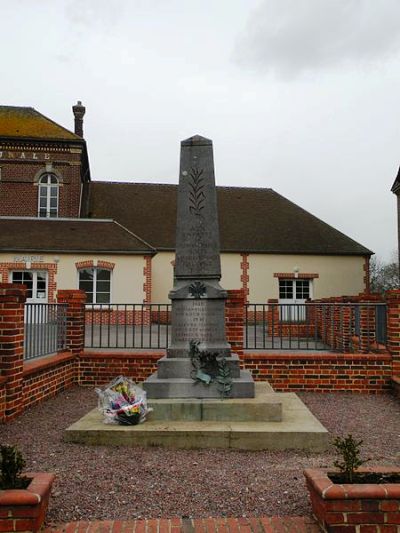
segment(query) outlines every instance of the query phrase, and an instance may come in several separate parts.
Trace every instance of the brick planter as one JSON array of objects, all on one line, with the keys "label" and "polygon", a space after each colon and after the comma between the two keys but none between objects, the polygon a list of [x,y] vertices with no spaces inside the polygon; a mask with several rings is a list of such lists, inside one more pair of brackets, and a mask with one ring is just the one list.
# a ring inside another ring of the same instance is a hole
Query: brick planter
[{"label": "brick planter", "polygon": [[40,530],[44,522],[49,500],[51,488],[55,477],[54,474],[42,473],[24,473],[25,476],[32,479],[29,485],[26,489],[16,489],[0,490],[0,532],[36,532]]},{"label": "brick planter", "polygon": [[[376,533],[380,532],[393,533],[400,531],[400,484],[335,484],[329,478],[326,469],[307,469],[304,473],[311,500],[312,510],[322,530],[331,533]],[[400,467],[370,467],[358,469],[359,472],[400,473]]]}]

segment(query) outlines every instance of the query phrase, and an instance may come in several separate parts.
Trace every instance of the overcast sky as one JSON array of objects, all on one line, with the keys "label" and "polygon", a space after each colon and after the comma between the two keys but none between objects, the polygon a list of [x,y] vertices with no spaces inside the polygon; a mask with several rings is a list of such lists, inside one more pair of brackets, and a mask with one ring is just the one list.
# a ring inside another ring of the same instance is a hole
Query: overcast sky
[{"label": "overcast sky", "polygon": [[31,106],[66,127],[73,129],[72,105],[80,99],[87,108],[84,126],[94,180],[178,183],[180,140],[197,133],[213,139],[217,185],[270,187],[369,248],[381,258],[388,259],[396,248],[395,196],[389,191],[400,163],[400,0],[12,0],[0,0],[1,15],[0,104]]}]

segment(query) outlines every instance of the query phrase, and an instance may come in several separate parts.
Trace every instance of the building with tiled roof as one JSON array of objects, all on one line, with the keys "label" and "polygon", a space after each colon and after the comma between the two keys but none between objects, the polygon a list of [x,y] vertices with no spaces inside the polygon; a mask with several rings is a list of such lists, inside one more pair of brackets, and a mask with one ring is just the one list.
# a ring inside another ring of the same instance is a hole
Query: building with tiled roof
[{"label": "building with tiled roof", "polygon": [[[56,289],[86,288],[92,303],[120,303],[167,302],[173,278],[177,185],[91,181],[86,143],[83,137],[83,117],[86,110],[79,101],[73,108],[75,119],[74,132],[66,129],[30,107],[0,107],[0,280],[29,283],[31,301],[54,301]],[[244,289],[250,302],[261,303],[271,297],[286,302],[344,294],[355,295],[367,289],[369,258],[372,252],[271,189],[239,187],[217,187],[221,246],[222,286],[227,289]]]}]

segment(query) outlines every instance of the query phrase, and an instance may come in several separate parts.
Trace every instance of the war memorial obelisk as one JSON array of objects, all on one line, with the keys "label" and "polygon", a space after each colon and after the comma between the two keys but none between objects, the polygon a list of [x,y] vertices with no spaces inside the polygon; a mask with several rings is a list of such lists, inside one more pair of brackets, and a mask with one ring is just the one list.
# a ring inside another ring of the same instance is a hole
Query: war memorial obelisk
[{"label": "war memorial obelisk", "polygon": [[[170,296],[172,303],[171,342],[166,355],[158,361],[158,370],[143,383],[152,411],[146,423],[133,426],[105,425],[97,408],[65,430],[65,441],[89,444],[160,446],[176,448],[229,448],[250,450],[279,449],[306,449],[322,451],[328,447],[329,434],[294,393],[275,393],[267,382],[254,382],[248,370],[240,371],[238,356],[231,353],[225,336],[224,319],[226,293],[219,284],[221,275],[219,249],[219,236],[212,142],[202,137],[196,136],[181,142],[181,161],[178,193],[175,277]],[[217,355],[229,369],[230,391],[222,400],[218,379],[206,384],[201,373],[193,368],[193,350],[190,342],[195,341],[197,349],[204,355]]]},{"label": "war memorial obelisk", "polygon": [[194,136],[181,142],[181,152],[177,207],[176,250],[174,284],[169,296],[172,302],[171,321],[171,340],[166,356],[158,361],[158,370],[143,383],[149,398],[217,398],[221,396],[217,382],[206,384],[193,380],[193,364],[190,354],[190,347],[193,341],[201,352],[212,353],[224,358],[231,377],[230,398],[251,398],[255,395],[254,382],[249,371],[240,371],[238,355],[231,353],[225,334],[225,302],[227,294],[220,285],[221,273],[217,200],[215,183],[212,141],[200,136]]}]

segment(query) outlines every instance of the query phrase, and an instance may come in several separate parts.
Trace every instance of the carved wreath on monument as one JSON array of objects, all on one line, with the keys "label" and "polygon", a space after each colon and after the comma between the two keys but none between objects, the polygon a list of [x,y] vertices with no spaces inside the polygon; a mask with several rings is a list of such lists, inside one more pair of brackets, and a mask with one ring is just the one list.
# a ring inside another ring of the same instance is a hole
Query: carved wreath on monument
[{"label": "carved wreath on monument", "polygon": [[232,382],[231,373],[225,357],[216,352],[201,351],[199,347],[200,341],[190,340],[190,350],[189,354],[191,359],[192,367],[191,377],[192,379],[205,385],[209,385],[214,382],[217,382],[217,388],[222,397],[228,397],[231,395],[232,387]]}]

